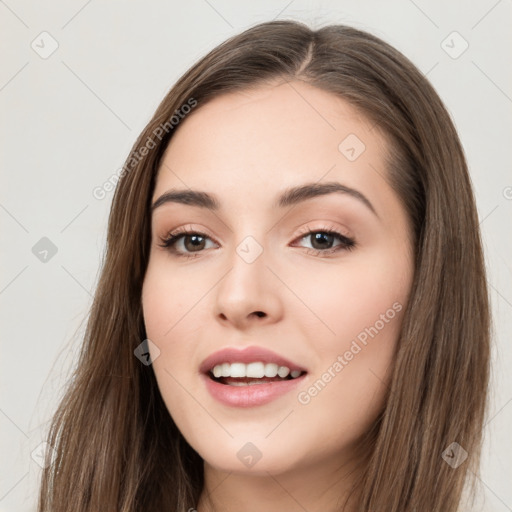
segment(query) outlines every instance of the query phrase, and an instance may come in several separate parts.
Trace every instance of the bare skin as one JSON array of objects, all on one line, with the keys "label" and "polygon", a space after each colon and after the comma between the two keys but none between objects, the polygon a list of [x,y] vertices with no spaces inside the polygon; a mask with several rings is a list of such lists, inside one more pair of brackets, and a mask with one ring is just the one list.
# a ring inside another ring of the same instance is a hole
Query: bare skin
[{"label": "bare skin", "polygon": [[[204,460],[205,484],[197,511],[341,511],[341,502],[357,479],[358,457],[354,442],[371,426],[384,405],[394,352],[414,273],[409,221],[401,202],[386,180],[385,156],[388,146],[383,136],[343,99],[299,81],[223,95],[187,115],[167,148],[157,177],[153,202],[171,189],[193,189],[216,195],[221,208],[215,212],[196,206],[167,202],[154,210],[152,220],[152,246],[142,297],[147,336],[161,352],[152,365],[166,406],[183,435]],[[208,391],[198,369],[203,359],[224,347],[240,348],[255,345],[265,347],[308,369],[301,386],[264,405],[242,408],[221,404]],[[273,206],[285,189],[309,183],[323,184],[337,182],[362,194],[370,204],[348,193],[326,193],[283,208]],[[179,227],[204,236],[193,244],[190,235],[177,239],[172,248],[161,248],[162,239]],[[251,468],[237,454],[250,441],[262,456]],[[261,253],[250,264],[237,252],[238,246]],[[329,236],[325,231],[336,231],[343,237]],[[325,235],[316,239],[307,230]],[[347,239],[356,243],[349,250]]]}]

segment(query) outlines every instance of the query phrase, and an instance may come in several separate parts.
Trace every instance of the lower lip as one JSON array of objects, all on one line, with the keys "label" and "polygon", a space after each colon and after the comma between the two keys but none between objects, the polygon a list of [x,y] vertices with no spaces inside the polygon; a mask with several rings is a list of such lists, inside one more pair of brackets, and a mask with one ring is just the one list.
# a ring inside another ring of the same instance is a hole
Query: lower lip
[{"label": "lower lip", "polygon": [[291,391],[304,381],[306,374],[294,379],[260,384],[241,386],[233,386],[219,383],[213,380],[207,375],[202,374],[202,377],[210,394],[218,401],[226,405],[237,407],[252,407],[266,404]]}]

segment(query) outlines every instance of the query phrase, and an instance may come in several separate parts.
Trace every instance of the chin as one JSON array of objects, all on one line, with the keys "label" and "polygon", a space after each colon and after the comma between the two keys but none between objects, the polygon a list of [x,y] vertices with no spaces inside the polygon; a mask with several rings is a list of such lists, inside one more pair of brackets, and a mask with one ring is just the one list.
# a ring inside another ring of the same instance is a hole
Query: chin
[{"label": "chin", "polygon": [[[276,452],[275,447],[270,446],[270,442],[265,446],[261,443],[241,442],[231,440],[232,447],[227,447],[223,450],[219,450],[219,444],[211,449],[196,449],[205,462],[210,466],[220,471],[233,473],[242,475],[264,476],[268,476],[268,473],[275,474],[283,473],[297,467],[298,460],[290,454],[282,452]],[[271,450],[272,456],[268,455]]]}]

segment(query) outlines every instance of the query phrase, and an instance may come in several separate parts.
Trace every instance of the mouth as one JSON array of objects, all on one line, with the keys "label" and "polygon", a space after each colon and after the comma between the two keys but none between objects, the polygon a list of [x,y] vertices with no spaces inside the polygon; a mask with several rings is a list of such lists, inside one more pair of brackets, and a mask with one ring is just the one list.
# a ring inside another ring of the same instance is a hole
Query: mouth
[{"label": "mouth", "polygon": [[220,384],[232,386],[249,386],[280,382],[298,379],[307,373],[306,371],[297,369],[291,370],[288,366],[280,365],[273,363],[266,363],[260,361],[247,364],[241,363],[229,363],[227,362],[215,365],[207,374],[210,379]]},{"label": "mouth", "polygon": [[242,349],[226,348],[215,353],[206,358],[200,366],[200,372],[207,389],[211,396],[222,404],[235,407],[250,407],[264,405],[290,392],[304,381],[308,372],[305,368],[263,347],[254,346]]}]

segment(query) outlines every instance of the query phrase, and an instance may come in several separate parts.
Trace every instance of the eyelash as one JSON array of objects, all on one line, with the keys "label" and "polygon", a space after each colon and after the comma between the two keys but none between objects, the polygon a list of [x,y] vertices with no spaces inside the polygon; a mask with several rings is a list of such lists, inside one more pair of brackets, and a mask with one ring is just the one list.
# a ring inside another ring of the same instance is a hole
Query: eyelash
[{"label": "eyelash", "polygon": [[[321,234],[333,235],[342,243],[334,248],[325,250],[311,249],[306,248],[309,254],[324,257],[342,250],[353,251],[357,246],[355,240],[347,237],[332,228],[324,228],[316,229],[306,228],[296,240],[301,240],[312,234],[323,233]],[[190,259],[200,256],[201,250],[195,254],[184,254],[179,252],[175,249],[175,245],[178,240],[189,235],[197,235],[212,240],[208,235],[197,231],[185,228],[179,228],[168,234],[166,238],[160,238],[161,242],[159,246],[164,248],[176,256]]]}]

